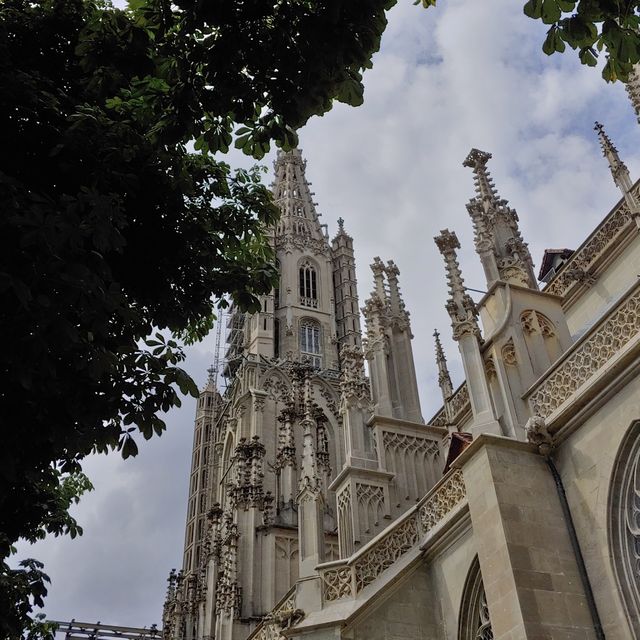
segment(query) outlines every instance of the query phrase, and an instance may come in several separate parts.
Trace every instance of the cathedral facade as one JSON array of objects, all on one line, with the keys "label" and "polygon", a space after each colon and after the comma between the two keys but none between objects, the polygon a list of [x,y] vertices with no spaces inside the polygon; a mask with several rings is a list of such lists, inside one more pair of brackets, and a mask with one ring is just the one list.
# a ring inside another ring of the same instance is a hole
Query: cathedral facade
[{"label": "cathedral facade", "polygon": [[442,640],[640,638],[640,182],[634,183],[601,125],[595,129],[622,197],[577,250],[547,250],[538,280],[514,210],[499,195],[488,171],[490,154],[473,149],[464,162],[473,176],[476,193],[467,206],[488,291],[477,303],[469,296],[457,258],[458,240],[454,231],[443,230],[435,239],[450,290],[446,306],[465,371],[465,382],[454,390],[437,331],[434,340],[443,407],[427,421],[422,416],[413,361],[411,323],[401,295],[397,266],[376,257],[372,265],[373,291],[361,307],[367,328],[362,335],[353,242],[340,220],[338,233],[331,241],[315,210],[300,151],[280,152],[275,163],[274,197],[283,214],[272,234],[280,273],[279,287],[262,299],[262,311],[249,316],[235,310],[229,317],[225,373],[231,383],[222,396],[211,378],[198,399],[182,571],[171,574],[162,623],[165,640],[392,639],[408,638]]}]

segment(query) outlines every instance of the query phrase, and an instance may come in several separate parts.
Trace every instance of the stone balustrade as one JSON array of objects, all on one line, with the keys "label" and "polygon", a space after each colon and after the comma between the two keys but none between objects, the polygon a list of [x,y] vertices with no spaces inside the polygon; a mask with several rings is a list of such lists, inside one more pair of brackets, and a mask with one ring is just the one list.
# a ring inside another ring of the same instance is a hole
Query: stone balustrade
[{"label": "stone balustrade", "polygon": [[330,602],[348,597],[355,597],[407,552],[423,541],[439,523],[452,512],[464,504],[466,496],[462,472],[458,469],[453,469],[442,478],[424,497],[419,503],[410,509],[378,536],[348,559],[320,568],[324,586],[324,602]]},{"label": "stone balustrade", "polygon": [[597,373],[620,353],[627,350],[640,340],[640,282],[619,302],[587,333],[566,352],[534,387],[527,394],[529,404],[534,415],[548,418],[568,400],[585,389],[589,388]]}]

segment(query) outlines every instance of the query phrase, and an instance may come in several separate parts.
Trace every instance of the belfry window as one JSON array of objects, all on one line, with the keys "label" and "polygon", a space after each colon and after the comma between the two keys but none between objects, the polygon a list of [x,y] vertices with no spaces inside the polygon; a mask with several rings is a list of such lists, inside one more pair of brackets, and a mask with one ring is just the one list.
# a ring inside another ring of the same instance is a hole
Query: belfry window
[{"label": "belfry window", "polygon": [[322,364],[321,351],[321,330],[319,324],[310,320],[304,320],[300,325],[300,349],[301,359],[308,362],[315,368],[321,368]]},{"label": "belfry window", "polygon": [[308,262],[303,263],[299,270],[299,285],[300,305],[317,308],[318,304],[317,285],[317,275],[315,267],[307,261]]}]

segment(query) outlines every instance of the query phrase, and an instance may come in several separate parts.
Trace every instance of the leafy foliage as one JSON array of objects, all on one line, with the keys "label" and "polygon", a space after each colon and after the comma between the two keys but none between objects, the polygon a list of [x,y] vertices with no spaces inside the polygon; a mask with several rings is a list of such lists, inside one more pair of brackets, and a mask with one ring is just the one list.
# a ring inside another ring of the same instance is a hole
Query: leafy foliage
[{"label": "leafy foliage", "polygon": [[564,52],[567,45],[576,50],[582,63],[591,66],[596,66],[600,52],[604,52],[606,61],[602,70],[602,77],[608,81],[622,80],[627,82],[629,73],[634,65],[640,61],[640,18],[638,14],[640,3],[636,0],[528,0],[524,7],[525,14],[550,26],[542,50],[549,55],[558,52]]},{"label": "leafy foliage", "polygon": [[[81,474],[82,459],[92,452],[120,451],[124,458],[137,454],[136,433],[146,439],[166,429],[159,414],[180,405],[179,392],[197,394],[195,384],[179,366],[184,357],[181,343],[201,340],[212,326],[215,299],[226,297],[250,312],[274,284],[275,268],[267,230],[279,215],[257,169],[235,171],[211,154],[228,151],[232,144],[259,159],[275,144],[286,149],[297,143],[296,130],[313,115],[329,111],[334,99],[356,106],[363,101],[362,75],[377,50],[392,0],[306,0],[302,2],[258,0],[202,2],[195,0],[130,0],[128,10],[115,9],[97,0],[5,0],[0,6],[0,203],[0,320],[5,340],[1,364],[0,411],[4,425],[0,462],[0,561],[8,557],[16,539],[36,540],[47,533],[81,533],[67,509],[88,484]],[[46,578],[35,561],[26,561],[22,573],[0,567],[5,596],[25,605],[13,618],[0,609],[0,635],[18,638],[33,606],[41,605]],[[196,153],[187,150],[194,140]]]}]

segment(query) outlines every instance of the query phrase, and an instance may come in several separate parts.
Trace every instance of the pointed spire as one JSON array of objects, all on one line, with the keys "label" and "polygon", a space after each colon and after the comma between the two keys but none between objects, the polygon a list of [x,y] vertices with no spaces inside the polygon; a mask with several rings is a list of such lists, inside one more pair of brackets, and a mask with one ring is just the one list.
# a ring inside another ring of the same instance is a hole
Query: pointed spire
[{"label": "pointed spire", "polygon": [[459,241],[455,233],[446,229],[441,231],[439,235],[434,238],[436,244],[445,261],[446,276],[449,289],[449,298],[446,306],[452,322],[453,336],[456,341],[470,333],[480,338],[480,331],[477,320],[478,313],[475,304],[467,292],[457,258],[456,250],[460,248]]},{"label": "pointed spire", "polygon": [[466,205],[474,226],[476,250],[482,261],[488,286],[499,280],[538,290],[538,286],[533,271],[533,263],[527,245],[523,240],[518,227],[518,217],[515,211],[508,206],[507,200],[500,198],[487,167],[491,154],[477,149],[472,149],[462,165],[473,170],[476,196]]},{"label": "pointed spire", "polygon": [[326,241],[325,233],[319,220],[309,183],[306,178],[306,162],[303,158],[300,149],[296,148],[287,152],[279,150],[274,164],[275,180],[272,186],[274,199],[281,212],[281,219],[277,227],[277,236],[287,235],[300,236],[318,241],[325,245]]},{"label": "pointed spire", "polygon": [[596,121],[594,129],[597,133],[604,157],[607,159],[613,179],[616,185],[620,190],[633,218],[634,218],[638,227],[640,227],[640,204],[632,189],[633,185],[630,176],[629,171],[625,164],[620,158],[616,148],[605,131],[603,125]]},{"label": "pointed spire", "polygon": [[640,122],[640,64],[635,64],[629,75],[628,80],[626,85],[626,89],[637,117],[639,124]]},{"label": "pointed spire", "polygon": [[602,124],[596,121],[594,127],[594,129],[597,133],[604,157],[607,159],[615,184],[622,190],[623,194],[627,191],[631,189],[632,185],[628,169],[625,164],[620,158],[617,150],[609,137],[606,133]]},{"label": "pointed spire", "polygon": [[398,315],[402,315],[406,314],[405,306],[401,296],[400,289],[398,283],[398,277],[400,272],[394,261],[389,260],[385,269],[389,291],[389,305],[392,314]]},{"label": "pointed spire", "polygon": [[443,399],[445,403],[453,394],[453,388],[444,351],[440,339],[440,335],[438,331],[434,329],[433,337],[434,335],[435,343],[436,361],[438,369],[438,383],[442,392]]}]

